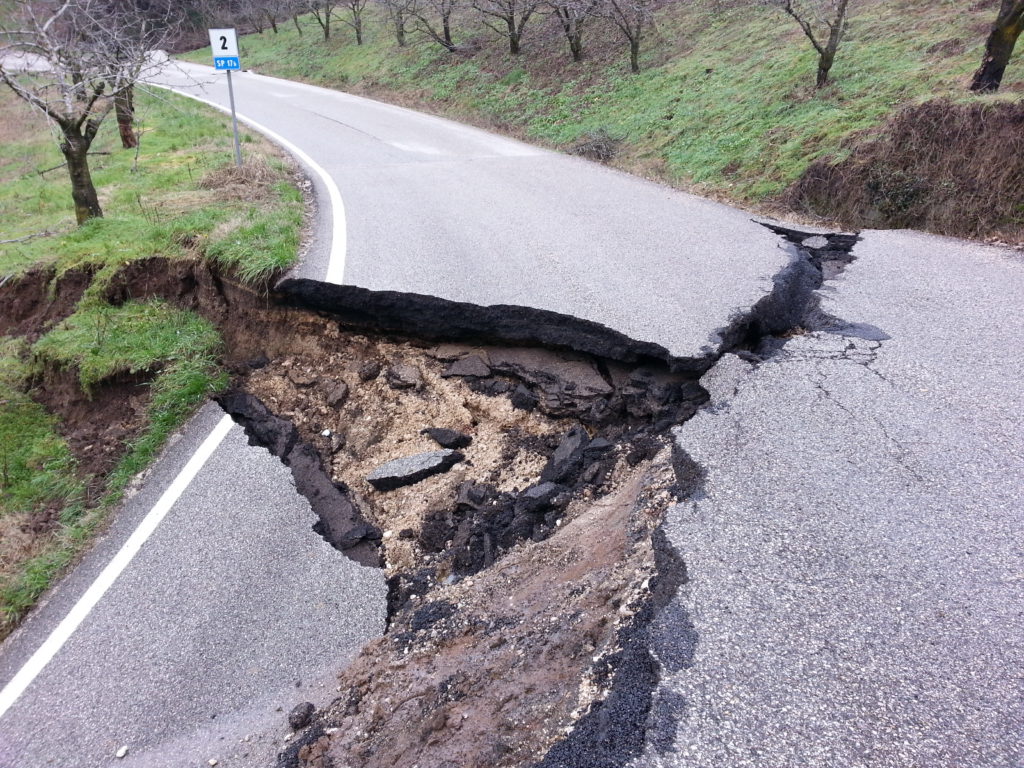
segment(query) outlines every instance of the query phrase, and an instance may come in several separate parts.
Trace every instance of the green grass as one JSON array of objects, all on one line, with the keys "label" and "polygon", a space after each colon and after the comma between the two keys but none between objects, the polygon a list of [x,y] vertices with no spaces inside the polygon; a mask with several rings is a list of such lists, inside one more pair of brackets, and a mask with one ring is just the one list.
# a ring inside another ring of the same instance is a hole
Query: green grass
[{"label": "green grass", "polygon": [[[245,168],[234,168],[229,125],[222,114],[183,97],[158,91],[136,95],[143,144],[139,152],[121,149],[113,117],[106,121],[92,149],[91,167],[105,216],[75,227],[69,184],[55,137],[43,121],[6,90],[0,92],[0,241],[41,233],[46,235],[0,246],[0,282],[37,267],[52,267],[58,277],[71,268],[84,267],[94,276],[73,314],[29,344],[25,339],[0,338],[0,639],[92,542],[132,479],[150,464],[168,438],[211,393],[226,387],[227,377],[217,362],[222,342],[216,329],[201,317],[161,301],[138,301],[112,307],[103,300],[105,282],[129,262],[158,256],[174,259],[207,258],[233,270],[244,281],[259,284],[296,261],[304,207],[302,196],[290,179],[290,167],[262,138],[245,135]],[[104,380],[122,373],[141,373],[147,377],[150,398],[145,422],[106,478],[86,476],[62,435],[60,421],[32,399],[31,383],[47,369],[73,369],[85,393],[103,386]],[[6,290],[16,290],[16,281],[7,281]]]},{"label": "green grass", "polygon": [[267,172],[256,200],[248,200],[241,194],[223,196],[222,185],[202,184],[211,175],[230,178],[233,167],[230,129],[224,116],[187,98],[167,93],[140,93],[137,98],[142,135],[140,155],[121,149],[112,117],[94,142],[93,151],[111,153],[94,155],[89,162],[105,215],[78,229],[75,225],[66,173],[61,167],[39,174],[63,163],[54,135],[10,93],[2,92],[0,105],[23,130],[0,145],[0,239],[7,240],[45,231],[58,234],[0,246],[0,275],[18,274],[34,266],[53,265],[60,272],[83,265],[98,267],[102,279],[127,262],[156,255],[177,258],[205,255],[237,268],[243,279],[256,282],[292,265],[296,260],[303,207],[300,193],[288,180],[288,169],[263,140],[251,139],[246,145],[247,162],[260,163]]},{"label": "green grass", "polygon": [[[0,588],[0,638],[8,632],[41,595],[88,544],[133,477],[150,464],[166,440],[208,395],[226,386],[226,375],[217,364],[220,336],[207,320],[159,301],[129,302],[119,307],[93,305],[77,311],[26,350],[24,342],[16,339],[0,339],[0,531],[6,519],[10,530],[49,505],[59,509],[58,526],[49,538],[36,537],[19,553],[0,543]],[[66,442],[59,436],[57,420],[24,393],[26,376],[47,366],[75,369],[85,392],[114,374],[154,371],[146,426],[124,454],[106,482],[102,499],[87,505],[83,492],[89,479],[82,477]]]},{"label": "green grass", "polygon": [[[527,30],[526,51],[519,57],[509,56],[495,40],[474,56],[454,56],[427,44],[398,49],[379,17],[372,20],[367,44],[356,47],[343,29],[326,43],[307,19],[303,37],[284,24],[279,34],[247,35],[241,41],[243,64],[258,71],[415,104],[563,149],[590,133],[602,131],[624,140],[618,164],[680,186],[693,187],[748,204],[769,203],[818,158],[844,158],[859,135],[879,127],[897,108],[941,95],[969,101],[965,83],[980,61],[986,29],[995,13],[990,7],[970,9],[960,0],[868,0],[858,5],[833,69],[833,86],[814,92],[815,54],[794,23],[775,9],[753,6],[722,10],[712,2],[667,3],[657,14],[656,32],[649,33],[642,56],[644,70],[636,77],[627,72],[626,52],[611,32],[595,24],[586,33],[591,60],[573,65],[558,35],[545,38],[536,22]],[[1024,89],[1024,63],[1017,58],[1006,73],[1001,96],[984,98],[1020,99]],[[462,37],[481,32],[469,22],[460,22]],[[208,48],[185,57],[206,64]]]}]

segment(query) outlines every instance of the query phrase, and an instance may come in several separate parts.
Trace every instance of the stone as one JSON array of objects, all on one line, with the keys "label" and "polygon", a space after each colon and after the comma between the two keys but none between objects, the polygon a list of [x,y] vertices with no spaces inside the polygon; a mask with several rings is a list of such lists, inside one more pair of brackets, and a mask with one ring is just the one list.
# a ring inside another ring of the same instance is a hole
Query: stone
[{"label": "stone", "polygon": [[378,361],[367,361],[360,365],[357,371],[357,374],[361,382],[367,382],[376,379],[382,370],[382,366]]},{"label": "stone", "polygon": [[418,389],[422,387],[423,381],[420,371],[416,366],[405,363],[397,363],[388,367],[386,374],[386,379],[389,385],[394,389]]},{"label": "stone", "polygon": [[123,759],[128,753],[129,749],[127,745],[123,745],[115,752],[115,757],[119,759]]},{"label": "stone", "polygon": [[472,441],[471,437],[455,430],[443,428],[428,428],[421,431],[421,434],[425,434],[437,443],[443,448],[454,449],[464,448],[470,445]]},{"label": "stone", "polygon": [[441,375],[446,378],[451,377],[464,377],[485,378],[491,375],[491,368],[477,355],[471,355],[452,361]]},{"label": "stone", "polygon": [[457,451],[445,449],[413,455],[393,460],[373,470],[366,479],[377,491],[386,491],[417,483],[431,476],[446,472],[453,466],[464,459],[464,455]]},{"label": "stone", "polygon": [[350,392],[348,384],[343,381],[338,381],[333,384],[328,391],[326,397],[326,402],[328,406],[337,408],[342,406],[347,400]]},{"label": "stone", "polygon": [[531,411],[535,409],[539,403],[539,400],[525,385],[519,384],[511,396],[511,402],[514,407],[522,410]]},{"label": "stone", "polygon": [[590,439],[585,429],[579,426],[575,426],[564,436],[542,471],[540,478],[542,482],[569,482],[579,470],[583,462],[585,451],[589,445]]},{"label": "stone", "polygon": [[830,244],[826,237],[819,235],[814,235],[803,240],[801,244],[803,247],[811,249],[821,249],[826,247]]},{"label": "stone", "polygon": [[288,714],[288,724],[294,731],[303,728],[309,724],[315,711],[315,707],[313,703],[309,702],[303,702],[294,707]]},{"label": "stone", "polygon": [[517,497],[515,503],[515,512],[534,515],[548,507],[555,498],[565,490],[564,486],[551,482],[542,482],[529,488]]},{"label": "stone", "polygon": [[288,370],[287,376],[290,381],[297,386],[304,387],[311,386],[316,383],[317,379],[315,375],[293,367]]}]

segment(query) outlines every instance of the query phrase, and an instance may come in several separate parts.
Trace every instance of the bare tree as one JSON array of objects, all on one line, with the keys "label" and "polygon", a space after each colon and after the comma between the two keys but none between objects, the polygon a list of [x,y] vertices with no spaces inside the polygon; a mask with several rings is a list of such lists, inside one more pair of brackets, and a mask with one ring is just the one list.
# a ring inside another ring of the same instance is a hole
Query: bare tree
[{"label": "bare tree", "polygon": [[511,54],[519,54],[521,50],[522,37],[526,25],[532,16],[537,12],[541,5],[541,0],[473,0],[473,6],[481,13],[485,25],[500,35],[507,38],[509,42],[509,50]]},{"label": "bare tree", "polygon": [[819,56],[816,80],[816,88],[821,88],[827,84],[837,51],[842,41],[846,31],[851,0],[768,0],[769,4],[777,7],[792,17],[801,28]]},{"label": "bare tree", "polygon": [[369,0],[342,0],[341,4],[349,11],[348,18],[342,18],[355,32],[357,45],[363,45],[363,14],[368,4]]},{"label": "bare tree", "polygon": [[[337,0],[304,0],[304,8],[307,12],[311,13],[321,28],[323,33],[323,38],[326,42],[330,37],[332,16],[337,5]],[[294,18],[297,28],[298,26],[297,15]]]},{"label": "bare tree", "polygon": [[455,51],[457,47],[453,41],[452,30],[452,19],[461,0],[418,0],[413,7],[412,14],[418,23],[418,28],[432,40],[450,51]]},{"label": "bare tree", "polygon": [[397,43],[401,48],[407,44],[406,34],[409,21],[416,17],[416,7],[419,0],[379,0],[384,7],[394,32]]},{"label": "bare tree", "polygon": [[[76,217],[79,224],[103,215],[88,164],[89,149],[104,119],[125,94],[156,65],[149,52],[159,46],[167,30],[151,27],[152,21],[139,14],[133,3],[123,5],[102,0],[65,0],[61,3],[38,0],[16,0],[14,22],[5,22],[0,28],[0,80],[21,98],[45,114],[59,129],[61,137],[60,149],[65,158],[70,178]],[[28,60],[36,66],[24,66]]]},{"label": "bare tree", "polygon": [[639,57],[643,35],[652,22],[652,16],[651,12],[652,0],[602,0],[595,9],[594,13],[611,19],[629,43],[631,72],[640,73]]},{"label": "bare tree", "polygon": [[592,17],[599,0],[552,0],[548,3],[552,9],[569,44],[573,60],[579,63],[583,58],[582,34],[585,23]]},{"label": "bare tree", "polygon": [[997,91],[1018,39],[1024,29],[1024,0],[1002,0],[999,13],[987,40],[985,53],[981,65],[972,78],[970,90],[981,93]]}]

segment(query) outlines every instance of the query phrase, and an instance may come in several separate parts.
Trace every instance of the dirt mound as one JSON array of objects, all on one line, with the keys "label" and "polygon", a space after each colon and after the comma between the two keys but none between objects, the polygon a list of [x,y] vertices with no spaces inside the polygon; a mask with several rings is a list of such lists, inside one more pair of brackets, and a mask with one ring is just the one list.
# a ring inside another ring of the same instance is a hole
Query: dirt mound
[{"label": "dirt mound", "polygon": [[914,228],[960,237],[995,237],[1007,242],[1024,243],[1024,103],[986,101],[960,105],[946,100],[934,100],[908,108],[897,114],[878,134],[856,146],[848,159],[838,163],[819,161],[810,166],[786,194],[784,202],[799,211],[840,221],[851,227]]}]

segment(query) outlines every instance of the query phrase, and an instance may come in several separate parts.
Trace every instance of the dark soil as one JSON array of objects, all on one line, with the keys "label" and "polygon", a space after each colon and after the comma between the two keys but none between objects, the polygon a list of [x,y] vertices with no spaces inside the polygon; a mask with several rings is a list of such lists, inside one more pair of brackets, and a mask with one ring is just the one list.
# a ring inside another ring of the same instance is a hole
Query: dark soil
[{"label": "dark soil", "polygon": [[1012,102],[976,102],[959,105],[945,100],[935,100],[904,109],[876,134],[864,138],[847,159],[839,163],[824,161],[813,163],[787,193],[785,202],[799,211],[836,220],[853,227],[914,228],[960,237],[989,237],[1012,243],[1024,243],[1024,104]]},{"label": "dark soil", "polygon": [[77,369],[58,370],[51,369],[46,371],[32,389],[32,397],[60,418],[59,430],[77,459],[80,472],[85,476],[91,476],[96,484],[114,468],[132,440],[141,435],[148,421],[147,411],[150,400],[149,382],[154,378],[152,372],[140,372],[136,374],[119,374],[97,383],[89,393],[84,392],[79,383]]}]

